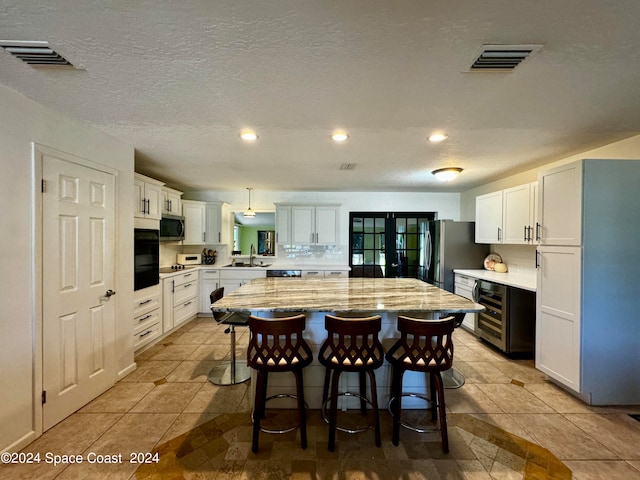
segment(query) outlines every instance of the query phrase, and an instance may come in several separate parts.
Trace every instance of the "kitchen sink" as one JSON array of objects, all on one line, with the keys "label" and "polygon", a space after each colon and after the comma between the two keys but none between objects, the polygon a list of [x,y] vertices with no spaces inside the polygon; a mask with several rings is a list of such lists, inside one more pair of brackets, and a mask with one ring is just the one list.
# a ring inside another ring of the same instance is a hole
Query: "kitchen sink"
[{"label": "kitchen sink", "polygon": [[271,264],[256,264],[252,265],[240,263],[241,264],[233,264],[225,265],[224,268],[228,268],[226,267],[233,268],[265,268],[271,266]]}]

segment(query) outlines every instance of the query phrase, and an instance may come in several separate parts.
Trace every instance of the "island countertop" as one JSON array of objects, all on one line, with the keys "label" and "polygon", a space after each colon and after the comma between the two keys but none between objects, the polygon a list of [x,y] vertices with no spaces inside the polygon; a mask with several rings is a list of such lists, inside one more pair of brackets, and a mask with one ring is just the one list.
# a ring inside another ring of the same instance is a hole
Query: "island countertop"
[{"label": "island countertop", "polygon": [[219,312],[258,312],[262,311],[281,312],[407,312],[435,313],[440,312],[478,312],[484,310],[482,306],[467,299],[416,279],[401,278],[277,278],[255,278],[212,305],[212,310]]}]

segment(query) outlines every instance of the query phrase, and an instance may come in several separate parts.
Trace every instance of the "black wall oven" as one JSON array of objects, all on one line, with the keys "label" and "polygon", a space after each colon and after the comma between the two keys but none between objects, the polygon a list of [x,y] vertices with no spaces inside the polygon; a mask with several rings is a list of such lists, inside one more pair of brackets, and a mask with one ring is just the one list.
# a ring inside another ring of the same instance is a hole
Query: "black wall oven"
[{"label": "black wall oven", "polygon": [[138,290],[159,284],[159,230],[135,228],[134,231],[134,290]]}]

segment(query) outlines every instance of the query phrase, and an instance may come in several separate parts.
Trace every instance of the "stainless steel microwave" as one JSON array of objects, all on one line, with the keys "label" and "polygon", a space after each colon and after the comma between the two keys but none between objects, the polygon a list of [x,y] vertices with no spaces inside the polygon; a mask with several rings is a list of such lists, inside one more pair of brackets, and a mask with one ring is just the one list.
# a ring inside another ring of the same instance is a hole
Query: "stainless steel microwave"
[{"label": "stainless steel microwave", "polygon": [[160,241],[180,241],[184,239],[184,217],[172,215],[163,215],[160,221]]}]

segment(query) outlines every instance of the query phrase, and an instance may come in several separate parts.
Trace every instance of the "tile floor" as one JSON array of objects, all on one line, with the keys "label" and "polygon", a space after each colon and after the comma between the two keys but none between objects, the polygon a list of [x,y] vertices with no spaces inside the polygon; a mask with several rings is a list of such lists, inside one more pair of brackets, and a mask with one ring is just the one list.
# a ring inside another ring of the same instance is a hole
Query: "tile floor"
[{"label": "tile floor", "polygon": [[[374,448],[372,432],[355,435],[339,433],[336,453],[326,451],[326,428],[317,410],[309,415],[309,448],[301,450],[294,433],[282,435],[261,434],[260,452],[255,455],[250,452],[249,383],[225,388],[211,385],[205,377],[214,364],[228,355],[229,337],[208,317],[194,320],[136,358],[139,368],[98,398],[50,430],[22,451],[82,456],[88,460],[90,452],[106,455],[123,454],[123,463],[105,463],[14,465],[0,465],[0,478],[23,479],[281,479],[285,478],[304,479],[533,479],[558,478],[623,480],[640,479],[640,422],[627,415],[640,413],[640,407],[595,408],[585,405],[548,382],[529,360],[511,361],[459,328],[454,335],[456,347],[454,365],[466,376],[463,388],[446,390],[451,453],[442,455],[438,432],[420,434],[402,429],[400,447],[390,443],[390,416],[383,410],[383,448]],[[158,452],[158,463],[136,465],[128,461],[131,452]],[[240,346],[247,340],[246,331],[237,338]]]}]

